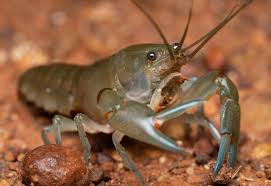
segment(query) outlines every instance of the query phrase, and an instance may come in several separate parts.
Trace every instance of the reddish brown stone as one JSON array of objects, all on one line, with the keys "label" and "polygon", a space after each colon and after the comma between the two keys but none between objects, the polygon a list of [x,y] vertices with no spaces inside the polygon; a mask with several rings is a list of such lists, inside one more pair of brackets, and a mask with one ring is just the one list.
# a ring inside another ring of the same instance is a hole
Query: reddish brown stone
[{"label": "reddish brown stone", "polygon": [[82,160],[80,156],[73,150],[67,147],[65,147],[58,145],[53,144],[49,145],[44,145],[37,148],[27,153],[23,161],[23,178],[26,183],[32,182],[36,185],[43,186],[59,186],[82,185],[86,182],[87,178],[87,169],[85,164]]}]

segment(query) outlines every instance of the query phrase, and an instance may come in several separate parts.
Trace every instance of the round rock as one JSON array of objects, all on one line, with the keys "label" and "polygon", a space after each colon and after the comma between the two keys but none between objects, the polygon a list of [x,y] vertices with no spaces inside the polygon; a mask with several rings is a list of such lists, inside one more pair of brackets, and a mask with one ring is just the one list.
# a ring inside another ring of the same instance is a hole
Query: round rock
[{"label": "round rock", "polygon": [[87,181],[87,168],[85,164],[77,153],[77,152],[67,147],[62,146],[54,144],[44,145],[37,148],[27,153],[23,161],[22,169],[23,169],[22,173],[24,182],[29,183],[34,183],[34,185],[45,186],[57,186],[84,185]]}]

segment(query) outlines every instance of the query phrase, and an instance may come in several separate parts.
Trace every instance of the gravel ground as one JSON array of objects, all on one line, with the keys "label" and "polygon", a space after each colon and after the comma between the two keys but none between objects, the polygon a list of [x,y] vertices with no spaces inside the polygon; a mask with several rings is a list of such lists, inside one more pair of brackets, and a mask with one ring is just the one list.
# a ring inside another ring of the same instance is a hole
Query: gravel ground
[{"label": "gravel ground", "polygon": [[[35,65],[46,64],[62,61],[69,63],[84,64],[92,63],[96,60],[108,56],[122,48],[132,44],[141,43],[160,43],[161,39],[146,19],[129,1],[119,0],[114,1],[106,0],[95,1],[71,0],[46,1],[38,0],[33,1],[21,0],[1,0],[0,5],[0,185],[6,186],[13,185],[22,185],[22,162],[26,153],[38,146],[42,145],[40,134],[43,127],[49,123],[52,116],[25,104],[17,95],[17,83],[22,72]],[[238,161],[238,165],[234,171],[223,167],[222,174],[214,181],[228,183],[234,185],[271,185],[271,90],[269,86],[271,69],[270,63],[271,55],[270,49],[271,35],[270,14],[271,0],[256,0],[213,39],[183,71],[186,76],[201,75],[213,69],[223,69],[237,85],[240,92],[240,103],[242,111],[240,144]],[[208,133],[197,139],[195,133],[196,128],[193,128],[191,135],[183,135],[184,129],[178,126],[170,125],[164,129],[167,134],[181,140],[185,145],[197,152],[195,156],[186,156],[168,152],[125,138],[124,143],[149,185],[203,185],[214,184],[210,172],[217,155],[217,146]],[[93,135],[88,137],[93,146],[91,185],[138,185],[132,173],[126,169],[112,145],[111,136],[107,135]],[[178,41],[185,24],[189,5],[188,1],[182,0],[157,1],[145,0],[144,5],[157,21],[171,43]],[[194,2],[194,10],[191,26],[185,43],[189,44],[218,23],[237,1],[202,0]],[[219,103],[216,97],[206,105],[206,113],[219,128]],[[65,134],[63,138],[64,145],[83,154],[77,134]],[[200,161],[200,154],[208,155],[204,162]]]}]

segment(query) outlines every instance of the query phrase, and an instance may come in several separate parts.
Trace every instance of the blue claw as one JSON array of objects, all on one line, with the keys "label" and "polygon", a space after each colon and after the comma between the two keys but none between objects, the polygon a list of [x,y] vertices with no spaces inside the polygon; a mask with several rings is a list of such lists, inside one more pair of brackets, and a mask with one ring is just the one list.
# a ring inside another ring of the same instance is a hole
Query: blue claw
[{"label": "blue claw", "polygon": [[144,105],[140,104],[136,102],[128,102],[123,104],[121,108],[108,120],[111,126],[115,129],[121,132],[130,137],[138,140],[170,151],[177,152],[188,152],[183,148],[178,146],[175,141],[171,139],[155,128],[153,122],[153,118],[154,112],[149,108]]},{"label": "blue claw", "polygon": [[234,142],[234,143],[230,145],[229,155],[228,162],[228,163],[230,167],[234,167],[236,163],[237,158],[238,142]]},{"label": "blue claw", "polygon": [[214,175],[217,175],[220,170],[221,169],[225,158],[229,151],[231,138],[229,134],[224,134],[221,138],[219,149],[218,156],[214,170]]}]

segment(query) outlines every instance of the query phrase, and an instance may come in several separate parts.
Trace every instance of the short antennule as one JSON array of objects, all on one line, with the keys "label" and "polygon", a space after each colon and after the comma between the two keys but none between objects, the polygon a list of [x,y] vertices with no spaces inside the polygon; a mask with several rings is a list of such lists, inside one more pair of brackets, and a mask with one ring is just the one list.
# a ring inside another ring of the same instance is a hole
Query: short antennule
[{"label": "short antennule", "polygon": [[206,34],[203,36],[198,40],[193,43],[182,50],[184,51],[193,47],[199,44],[188,56],[189,58],[193,58],[197,53],[199,51],[200,51],[211,38],[216,35],[217,32],[219,31],[230,21],[243,9],[250,4],[253,0],[244,0],[246,1],[241,4],[242,5],[238,5],[234,6],[228,15],[214,28]]},{"label": "short antennule", "polygon": [[154,27],[162,39],[164,43],[167,47],[170,57],[171,60],[175,60],[173,52],[165,36],[160,28],[156,22],[148,12],[146,11],[145,10],[140,4],[137,0],[131,0],[134,5],[144,14]]}]

